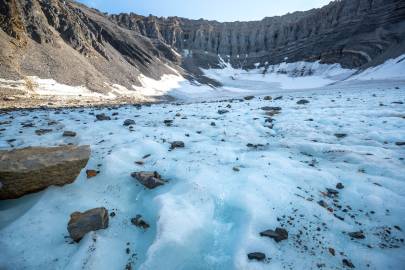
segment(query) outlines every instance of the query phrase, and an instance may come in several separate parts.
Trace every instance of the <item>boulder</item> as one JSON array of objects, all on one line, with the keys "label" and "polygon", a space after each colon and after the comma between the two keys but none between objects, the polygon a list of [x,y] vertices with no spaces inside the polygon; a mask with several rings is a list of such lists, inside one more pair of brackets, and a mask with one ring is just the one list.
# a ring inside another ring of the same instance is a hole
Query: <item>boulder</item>
[{"label": "boulder", "polygon": [[136,179],[143,185],[149,189],[153,189],[157,187],[165,184],[165,182],[157,172],[135,172],[131,174],[132,177]]},{"label": "boulder", "polygon": [[52,185],[62,186],[73,182],[81,171],[86,165],[90,156],[90,147],[86,145],[84,146],[74,146],[69,145],[57,147],[32,147],[7,151],[0,151],[0,180],[1,184],[0,193],[0,200],[11,199],[15,199],[30,193],[38,192]]},{"label": "boulder", "polygon": [[88,232],[102,229],[106,229],[108,226],[109,218],[107,209],[103,207],[91,209],[82,213],[80,212],[75,212],[71,214],[70,219],[68,223],[67,229],[71,237],[75,242],[79,242]]}]

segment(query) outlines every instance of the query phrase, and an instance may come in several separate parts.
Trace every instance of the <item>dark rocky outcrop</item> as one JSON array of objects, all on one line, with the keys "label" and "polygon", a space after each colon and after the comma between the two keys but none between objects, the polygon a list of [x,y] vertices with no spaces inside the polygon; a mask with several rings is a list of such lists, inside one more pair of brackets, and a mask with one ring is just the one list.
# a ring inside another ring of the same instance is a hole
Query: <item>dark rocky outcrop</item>
[{"label": "dark rocky outcrop", "polygon": [[88,160],[90,155],[90,146],[62,146],[49,148],[39,147],[33,147],[21,149],[17,149],[10,151],[0,151],[0,200],[19,198],[24,195],[42,190],[52,185],[62,186],[73,182],[80,172],[82,168],[86,166]]},{"label": "dark rocky outcrop", "polygon": [[108,210],[102,206],[101,208],[97,208],[91,209],[82,213],[80,212],[75,212],[71,214],[70,219],[68,223],[67,229],[71,237],[75,242],[79,242],[88,232],[103,229],[107,229],[109,220]]}]

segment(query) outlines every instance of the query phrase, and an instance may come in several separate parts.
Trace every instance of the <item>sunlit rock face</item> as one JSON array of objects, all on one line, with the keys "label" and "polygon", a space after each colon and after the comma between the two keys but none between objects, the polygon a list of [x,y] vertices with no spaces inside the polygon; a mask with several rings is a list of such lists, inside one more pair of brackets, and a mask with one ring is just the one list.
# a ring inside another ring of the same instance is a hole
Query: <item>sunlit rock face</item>
[{"label": "sunlit rock face", "polygon": [[405,5],[403,1],[391,0],[346,0],[335,1],[320,9],[314,9],[304,12],[296,12],[282,16],[264,18],[260,21],[242,22],[229,22],[221,23],[216,21],[192,20],[177,17],[161,18],[151,16],[144,17],[133,14],[119,14],[112,17],[119,25],[138,32],[147,37],[161,40],[181,51],[191,51],[198,64],[205,67],[216,64],[217,54],[230,61],[234,66],[253,67],[256,62],[276,64],[285,60],[289,62],[321,60],[326,63],[339,63],[348,68],[360,67],[368,63],[379,62],[390,57],[395,57],[404,52],[405,26],[404,22],[405,14],[404,9]]}]

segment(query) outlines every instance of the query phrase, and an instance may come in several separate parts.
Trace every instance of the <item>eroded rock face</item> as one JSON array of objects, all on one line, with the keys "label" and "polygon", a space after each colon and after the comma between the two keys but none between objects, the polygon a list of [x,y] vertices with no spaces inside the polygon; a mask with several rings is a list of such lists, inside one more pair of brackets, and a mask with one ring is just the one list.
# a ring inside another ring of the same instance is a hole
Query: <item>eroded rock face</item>
[{"label": "eroded rock face", "polygon": [[[327,63],[340,63],[346,67],[358,67],[371,62],[379,56],[386,54],[383,58],[387,59],[388,54],[393,53],[390,49],[404,43],[405,35],[405,2],[396,0],[343,0],[333,2],[320,9],[314,9],[304,12],[297,12],[277,17],[267,17],[260,21],[220,23],[216,21],[198,20],[191,20],[177,17],[161,18],[152,16],[144,17],[133,14],[126,14],[112,15],[112,19],[120,25],[150,38],[161,40],[181,51],[188,50],[188,57],[193,59],[199,66],[207,67],[219,62],[217,55],[221,55],[223,59],[230,61],[234,67],[254,68],[254,63],[262,63],[277,64],[287,59],[288,62],[320,60]],[[401,49],[393,51],[396,57],[405,52],[405,47],[400,45]]]},{"label": "eroded rock face", "polygon": [[52,185],[62,186],[73,182],[81,171],[86,165],[90,156],[90,147],[86,145],[84,146],[69,146],[53,147],[48,148],[42,147],[32,147],[20,149],[16,149],[11,151],[0,151],[0,200],[11,199],[15,199],[30,193],[33,193],[44,189]]},{"label": "eroded rock face", "polygon": [[88,232],[107,228],[109,220],[108,211],[106,208],[102,207],[100,208],[96,208],[86,211],[82,213],[80,212],[76,212],[72,213],[67,228],[71,238],[78,243]]}]

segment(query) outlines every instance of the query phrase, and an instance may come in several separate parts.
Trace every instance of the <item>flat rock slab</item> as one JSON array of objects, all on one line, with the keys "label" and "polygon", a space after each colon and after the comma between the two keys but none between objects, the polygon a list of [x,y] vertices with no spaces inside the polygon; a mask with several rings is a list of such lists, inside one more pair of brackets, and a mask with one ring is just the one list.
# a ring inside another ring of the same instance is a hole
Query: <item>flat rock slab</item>
[{"label": "flat rock slab", "polygon": [[7,151],[0,151],[0,200],[15,199],[28,194],[40,191],[52,185],[61,186],[71,183],[75,180],[80,172],[86,165],[90,156],[90,146],[69,146],[53,147],[48,148],[44,147],[32,147]]},{"label": "flat rock slab", "polygon": [[80,212],[76,212],[72,213],[67,227],[70,236],[74,241],[79,242],[88,232],[102,229],[106,229],[108,226],[109,218],[107,209],[103,207],[91,209],[82,213]]}]

